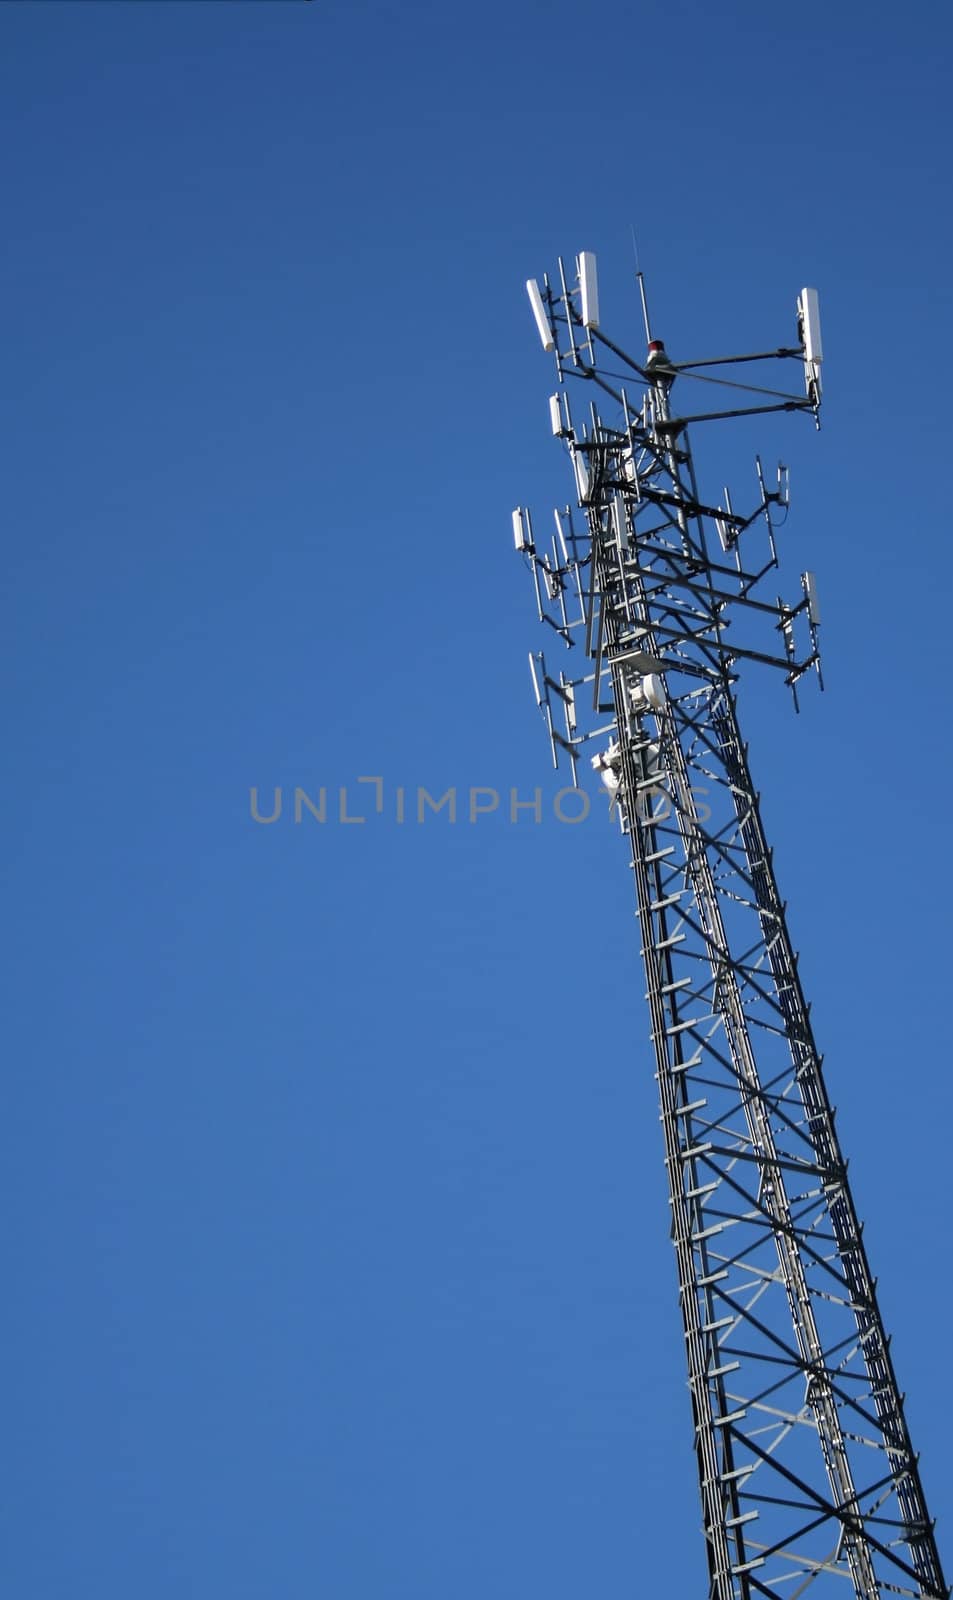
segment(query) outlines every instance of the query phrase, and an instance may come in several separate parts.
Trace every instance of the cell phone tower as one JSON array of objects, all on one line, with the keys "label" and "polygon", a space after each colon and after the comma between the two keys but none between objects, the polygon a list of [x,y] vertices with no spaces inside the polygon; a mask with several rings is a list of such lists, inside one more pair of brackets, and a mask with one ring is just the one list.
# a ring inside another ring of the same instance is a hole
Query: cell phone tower
[{"label": "cell phone tower", "polygon": [[[767,481],[759,459],[752,511],[702,497],[693,464],[688,427],[718,419],[789,410],[819,419],[822,354],[817,293],[806,287],[798,297],[796,344],[717,360],[674,361],[651,332],[641,272],[638,277],[648,350],[639,362],[601,331],[595,257],[584,251],[572,276],[526,284],[543,349],[554,354],[559,388],[549,401],[552,432],[568,450],[580,516],[569,505],[555,512],[555,533],[545,549],[524,507],[513,513],[514,542],[532,572],[540,620],[583,659],[578,677],[550,673],[542,651],[529,656],[534,689],[548,729],[554,765],[568,760],[574,782],[585,754],[611,795],[634,875],[662,1125],[712,1600],[844,1593],[846,1577],[859,1600],[894,1595],[940,1599],[948,1595],[818,1053],[739,725],[735,687],[742,662],[778,667],[795,695],[803,675],[819,671],[817,584],[806,572],[795,604],[759,597],[777,562],[776,534],[788,507],[787,471]],[[678,408],[675,388],[726,397],[734,409]],[[575,420],[569,394],[576,379],[587,385],[585,415]],[[804,373],[805,393],[789,393],[782,380],[793,361]],[[769,371],[770,386],[739,381]]]}]

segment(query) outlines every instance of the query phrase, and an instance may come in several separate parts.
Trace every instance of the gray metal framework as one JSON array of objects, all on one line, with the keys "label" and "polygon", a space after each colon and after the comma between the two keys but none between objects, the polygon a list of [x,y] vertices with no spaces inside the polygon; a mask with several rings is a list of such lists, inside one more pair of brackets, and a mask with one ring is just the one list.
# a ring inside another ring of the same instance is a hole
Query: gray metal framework
[{"label": "gray metal framework", "polygon": [[[767,485],[759,460],[754,511],[703,500],[696,482],[687,424],[762,411],[793,410],[819,416],[819,332],[805,326],[806,290],[800,299],[796,344],[717,362],[673,363],[645,320],[650,355],[640,364],[601,332],[592,259],[583,255],[571,283],[561,260],[557,281],[528,285],[540,336],[554,354],[560,388],[550,401],[551,425],[571,457],[578,507],[560,510],[548,549],[537,542],[528,510],[514,512],[514,540],[533,573],[540,618],[583,660],[579,676],[551,675],[542,652],[530,656],[534,687],[550,733],[554,764],[567,759],[574,773],[588,743],[628,845],[636,890],[658,1083],[712,1600],[852,1592],[861,1600],[889,1595],[945,1597],[947,1592],[847,1175],[738,721],[735,688],[739,663],[751,659],[779,667],[793,691],[805,673],[819,670],[817,593],[809,573],[795,605],[757,597],[777,562],[775,533],[787,510],[786,470]],[[806,393],[736,381],[742,361],[803,366]],[[675,409],[691,378],[727,382],[743,403],[729,410]],[[577,378],[599,398],[574,422],[569,393]]]}]

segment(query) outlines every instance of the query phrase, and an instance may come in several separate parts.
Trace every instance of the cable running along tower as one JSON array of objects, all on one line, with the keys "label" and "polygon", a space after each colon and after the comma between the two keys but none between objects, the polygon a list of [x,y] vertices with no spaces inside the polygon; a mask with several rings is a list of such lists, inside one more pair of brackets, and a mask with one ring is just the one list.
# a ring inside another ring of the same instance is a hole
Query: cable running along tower
[{"label": "cable running along tower", "polygon": [[[543,348],[554,354],[559,388],[549,401],[552,432],[569,450],[577,506],[555,511],[555,533],[544,546],[525,508],[513,513],[514,542],[532,572],[540,620],[583,661],[577,676],[551,672],[542,651],[530,655],[531,674],[557,766],[587,759],[610,793],[634,874],[660,1103],[709,1573],[709,1600],[832,1595],[872,1600],[894,1595],[944,1600],[947,1591],[798,972],[738,721],[735,686],[740,664],[750,659],[779,668],[794,694],[803,675],[819,670],[817,585],[805,572],[796,604],[760,597],[777,564],[776,533],[788,505],[786,468],[767,481],[759,459],[752,510],[705,498],[696,481],[687,428],[712,420],[781,410],[819,416],[822,356],[817,294],[805,288],[798,298],[795,344],[714,361],[675,362],[651,332],[642,291],[648,353],[637,362],[601,331],[594,256],[583,252],[569,282],[561,260],[556,281],[528,282],[529,299]],[[678,407],[691,376],[690,394],[730,396],[731,409]],[[582,379],[587,403],[574,415],[569,392]],[[783,380],[793,365],[805,388],[793,395]],[[770,388],[746,381],[774,362]]]}]

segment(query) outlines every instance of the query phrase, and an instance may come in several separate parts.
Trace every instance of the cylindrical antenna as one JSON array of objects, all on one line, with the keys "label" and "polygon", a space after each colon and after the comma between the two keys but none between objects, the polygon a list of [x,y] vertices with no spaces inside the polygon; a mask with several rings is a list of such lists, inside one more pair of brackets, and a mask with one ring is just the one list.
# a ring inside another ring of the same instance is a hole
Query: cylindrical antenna
[{"label": "cylindrical antenna", "polygon": [[641,270],[637,239],[634,224],[630,224],[636,269],[636,276],[639,288],[647,346],[652,340],[646,294],[643,275]]},{"label": "cylindrical antenna", "polygon": [[652,344],[652,339],[645,287],[642,271],[638,271],[637,276],[640,294],[647,345]]}]

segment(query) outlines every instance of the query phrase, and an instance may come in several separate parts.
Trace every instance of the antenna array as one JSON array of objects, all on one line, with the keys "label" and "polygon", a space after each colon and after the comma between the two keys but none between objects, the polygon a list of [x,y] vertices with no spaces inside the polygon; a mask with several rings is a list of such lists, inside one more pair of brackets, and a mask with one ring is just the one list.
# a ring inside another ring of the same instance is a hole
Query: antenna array
[{"label": "antenna array", "polygon": [[[767,479],[759,458],[751,509],[736,510],[726,488],[717,502],[701,496],[689,443],[690,424],[777,411],[805,412],[819,422],[822,351],[817,291],[806,287],[798,297],[796,343],[750,355],[673,363],[662,340],[651,338],[640,273],[648,351],[640,363],[607,337],[601,326],[595,257],[584,251],[571,282],[560,259],[557,280],[526,285],[542,348],[554,355],[559,388],[549,401],[550,426],[569,453],[576,501],[555,511],[553,534],[538,540],[529,509],[513,512],[514,544],[531,571],[539,619],[583,660],[575,675],[551,671],[541,650],[529,656],[534,693],[545,719],[554,766],[568,761],[575,784],[583,755],[611,795],[634,875],[659,1093],[712,1600],[843,1592],[846,1577],[858,1599],[948,1595],[863,1241],[738,721],[735,688],[741,664],[751,660],[779,669],[795,698],[806,673],[820,675],[817,581],[806,571],[794,601],[761,598],[765,581],[778,565],[777,536],[789,502],[787,470]],[[805,393],[735,383],[730,368],[748,362],[802,367]],[[714,410],[679,410],[672,396],[694,378],[758,401]],[[569,392],[578,378],[599,395],[577,419]]]}]

